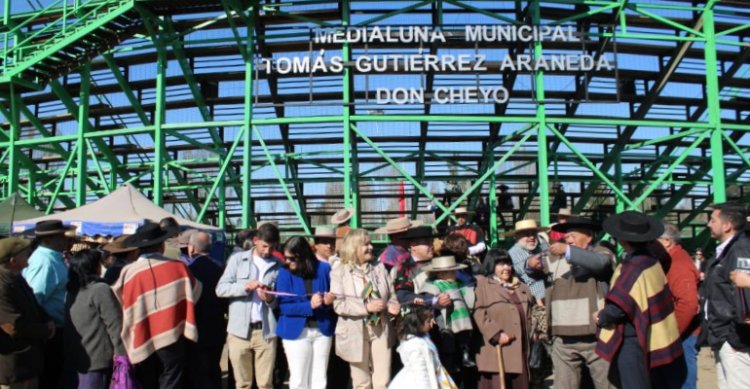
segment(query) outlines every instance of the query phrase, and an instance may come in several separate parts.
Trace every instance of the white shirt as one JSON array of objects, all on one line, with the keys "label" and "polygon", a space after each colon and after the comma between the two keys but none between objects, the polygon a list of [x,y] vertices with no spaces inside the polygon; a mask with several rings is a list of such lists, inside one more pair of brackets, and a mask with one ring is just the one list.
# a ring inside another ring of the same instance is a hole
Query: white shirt
[{"label": "white shirt", "polygon": [[[262,282],[263,276],[273,264],[272,262],[253,254],[251,265],[251,279],[255,279]],[[257,291],[252,291],[252,298],[250,316],[250,322],[255,323],[262,322],[263,315],[262,314],[262,309],[264,302],[258,295]]]}]

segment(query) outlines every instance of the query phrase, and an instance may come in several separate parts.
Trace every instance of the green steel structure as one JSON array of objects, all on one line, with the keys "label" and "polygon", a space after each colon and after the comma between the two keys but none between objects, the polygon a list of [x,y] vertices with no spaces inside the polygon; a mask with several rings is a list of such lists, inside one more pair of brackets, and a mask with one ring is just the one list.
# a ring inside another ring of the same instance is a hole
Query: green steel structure
[{"label": "green steel structure", "polygon": [[[511,225],[499,222],[530,216],[549,224],[553,198],[563,198],[578,211],[600,216],[622,209],[641,209],[679,224],[697,243],[706,242],[705,211],[711,202],[748,198],[750,109],[750,10],[745,1],[579,0],[472,0],[374,1],[265,0],[63,0],[40,2],[5,0],[0,34],[0,114],[4,118],[0,134],[0,179],[3,198],[17,191],[46,213],[86,204],[126,183],[135,185],[159,203],[187,216],[224,227],[249,227],[260,219],[277,218],[286,229],[306,232],[340,207],[351,206],[357,210],[352,225],[371,227],[402,212],[431,221],[430,204],[436,204],[444,218],[459,205],[490,201],[492,237]],[[475,71],[458,72],[447,69],[409,69],[393,61],[376,73],[366,73],[355,65],[361,56],[401,54],[436,55],[482,54],[488,61]],[[577,41],[471,41],[466,38],[465,26],[564,26],[581,38]],[[443,42],[315,40],[316,31],[369,31],[378,26],[420,26],[443,31]],[[596,60],[604,58],[617,65],[608,70],[550,71],[543,69],[502,70],[500,58],[539,57],[549,54],[583,53]],[[436,101],[439,87],[503,87],[510,96],[504,101],[445,104]],[[314,59],[323,56],[329,66],[333,55],[340,59],[340,71],[317,69],[286,73],[280,69],[280,58]],[[377,87],[419,86],[429,98],[405,103],[376,101]],[[497,186],[506,185],[515,207],[497,214]],[[452,179],[459,190],[446,197]]]}]

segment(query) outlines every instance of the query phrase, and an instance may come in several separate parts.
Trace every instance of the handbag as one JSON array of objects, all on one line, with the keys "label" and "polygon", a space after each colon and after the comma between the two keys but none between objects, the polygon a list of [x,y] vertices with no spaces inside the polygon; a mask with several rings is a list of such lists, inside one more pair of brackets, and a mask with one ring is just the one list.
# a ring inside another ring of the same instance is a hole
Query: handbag
[{"label": "handbag", "polygon": [[133,366],[126,355],[115,355],[113,358],[113,373],[110,385],[110,389],[141,389],[141,385],[134,376],[134,371]]}]

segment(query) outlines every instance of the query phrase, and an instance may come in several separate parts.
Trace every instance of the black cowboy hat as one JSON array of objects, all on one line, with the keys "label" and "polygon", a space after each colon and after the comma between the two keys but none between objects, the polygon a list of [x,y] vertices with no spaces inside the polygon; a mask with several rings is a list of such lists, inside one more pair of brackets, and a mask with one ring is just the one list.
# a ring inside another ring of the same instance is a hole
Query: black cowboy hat
[{"label": "black cowboy hat", "polygon": [[175,236],[179,233],[179,227],[167,227],[166,229],[162,229],[159,224],[150,222],[148,222],[139,227],[133,235],[124,240],[123,244],[127,247],[134,247],[139,248],[153,246]]},{"label": "black cowboy hat", "polygon": [[566,223],[559,223],[552,226],[550,230],[558,232],[566,233],[572,230],[588,230],[593,232],[597,232],[601,230],[601,225],[587,218],[582,217],[578,216],[569,216]]},{"label": "black cowboy hat", "polygon": [[34,230],[35,236],[39,237],[65,234],[67,231],[76,229],[76,226],[64,226],[62,220],[47,220],[36,223]]},{"label": "black cowboy hat", "polygon": [[630,242],[647,242],[655,240],[663,234],[664,228],[662,221],[655,217],[638,212],[632,211],[627,211],[608,217],[603,223],[603,230],[618,240]]},{"label": "black cowboy hat", "polygon": [[413,227],[407,230],[404,234],[404,239],[409,240],[413,240],[425,238],[433,238],[437,236],[431,226],[421,226]]}]

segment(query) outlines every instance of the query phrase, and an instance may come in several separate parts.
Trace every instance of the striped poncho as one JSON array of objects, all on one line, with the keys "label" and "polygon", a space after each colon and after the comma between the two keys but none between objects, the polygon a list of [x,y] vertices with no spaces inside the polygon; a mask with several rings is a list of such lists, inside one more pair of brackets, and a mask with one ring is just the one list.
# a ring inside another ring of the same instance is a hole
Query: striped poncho
[{"label": "striped poncho", "polygon": [[[666,277],[658,260],[648,255],[635,255],[622,262],[616,269],[612,279],[612,287],[606,298],[607,303],[616,304],[627,316],[629,321],[633,323],[637,334],[638,341],[646,356],[648,366],[652,368],[668,364],[682,355],[682,348],[674,308],[672,295],[667,286]],[[617,353],[623,341],[624,323],[609,327],[600,328],[597,334],[596,353],[604,359],[611,362]]]},{"label": "striped poncho", "polygon": [[154,352],[175,343],[183,336],[188,339],[197,342],[198,338],[195,315],[195,304],[200,296],[201,285],[192,275],[185,264],[180,261],[168,259],[159,254],[148,254],[122,269],[120,276],[112,288],[123,308],[122,340],[131,363],[138,363],[144,361]]},{"label": "striped poncho", "polygon": [[473,330],[470,310],[473,309],[475,298],[473,287],[463,285],[460,281],[454,280],[429,280],[425,284],[421,291],[429,293],[436,296],[442,293],[446,293],[450,296],[452,304],[449,308],[445,308],[441,309],[441,316],[438,320],[441,329],[454,333],[458,333],[462,331],[469,331]]}]

